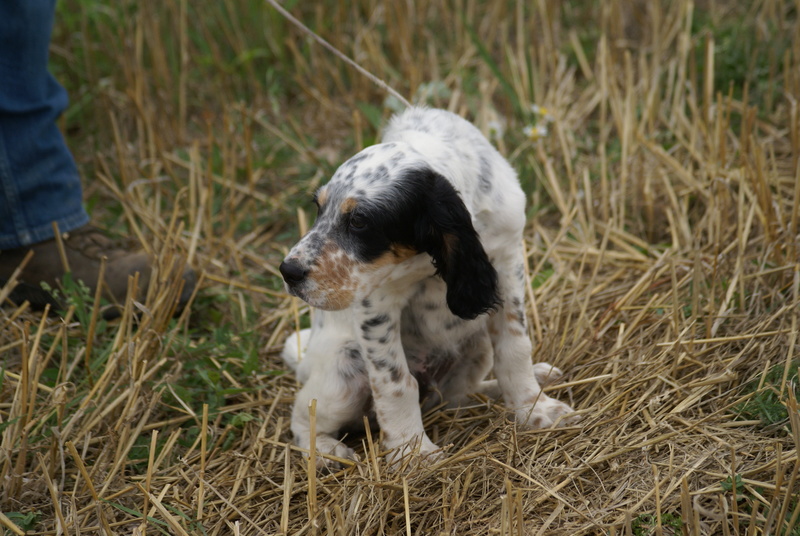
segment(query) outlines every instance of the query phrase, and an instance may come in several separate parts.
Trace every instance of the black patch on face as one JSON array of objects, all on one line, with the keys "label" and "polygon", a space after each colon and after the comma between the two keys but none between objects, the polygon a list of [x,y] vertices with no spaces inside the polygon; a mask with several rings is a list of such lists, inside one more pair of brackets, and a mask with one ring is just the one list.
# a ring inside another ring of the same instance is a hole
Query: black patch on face
[{"label": "black patch on face", "polygon": [[397,177],[379,199],[370,199],[359,202],[353,212],[359,212],[367,223],[351,243],[353,255],[367,262],[384,254],[394,245],[404,245],[415,251],[429,253],[438,273],[447,284],[447,302],[451,312],[465,319],[471,319],[492,309],[500,302],[497,292],[497,274],[487,256],[472,222],[470,214],[459,194],[445,178],[429,168],[407,170]]},{"label": "black patch on face", "polygon": [[[419,192],[420,186],[402,177],[396,181],[391,181],[391,175],[385,166],[379,166],[373,174],[376,182],[375,190],[380,192],[371,199],[365,190],[359,189],[346,193],[347,188],[337,188],[332,192],[326,204],[331,206],[331,210],[322,211],[314,227],[326,228],[327,237],[358,261],[364,263],[369,263],[392,251],[393,247],[400,246],[414,249],[415,237],[415,222],[420,218]],[[333,209],[342,203],[348,196],[356,201],[353,209],[346,213]],[[380,187],[376,186],[380,180]]]},{"label": "black patch on face", "polygon": [[[319,210],[317,219],[311,230],[320,233],[319,244],[315,245],[312,253],[321,250],[322,242],[335,244],[358,262],[367,264],[387,254],[397,246],[417,250],[418,232],[417,223],[429,204],[427,200],[438,176],[431,169],[409,169],[402,173],[393,173],[385,162],[370,170],[361,163],[372,153],[366,152],[355,156],[342,165],[332,180],[325,188],[326,198],[324,206]],[[356,187],[353,183],[357,174],[359,180],[364,179],[372,185],[367,189]],[[353,209],[343,213],[340,207],[347,198],[355,201]],[[387,143],[383,150],[395,150]]]}]

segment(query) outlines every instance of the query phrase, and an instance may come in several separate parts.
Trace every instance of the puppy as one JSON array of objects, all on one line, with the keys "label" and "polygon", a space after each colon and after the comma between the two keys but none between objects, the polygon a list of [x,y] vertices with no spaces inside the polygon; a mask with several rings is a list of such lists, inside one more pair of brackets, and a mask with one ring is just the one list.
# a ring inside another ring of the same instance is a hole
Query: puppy
[{"label": "puppy", "polygon": [[[316,398],[316,446],[320,453],[352,458],[354,452],[337,439],[340,431],[361,423],[365,414],[374,414],[393,462],[414,449],[425,456],[439,450],[423,430],[420,402],[424,397],[430,405],[443,400],[454,406],[463,403],[472,392],[501,397],[523,428],[542,428],[554,425],[573,409],[541,392],[541,384],[562,375],[558,369],[546,364],[533,365],[524,304],[525,276],[522,237],[525,220],[525,196],[511,166],[473,125],[456,115],[442,110],[411,108],[392,119],[379,144],[365,149],[344,163],[314,197],[319,212],[314,226],[292,249],[279,267],[288,292],[316,308],[311,328],[288,336],[282,356],[303,385],[296,398],[291,427],[299,447],[310,448],[309,402]],[[495,380],[484,379],[493,370]]]}]

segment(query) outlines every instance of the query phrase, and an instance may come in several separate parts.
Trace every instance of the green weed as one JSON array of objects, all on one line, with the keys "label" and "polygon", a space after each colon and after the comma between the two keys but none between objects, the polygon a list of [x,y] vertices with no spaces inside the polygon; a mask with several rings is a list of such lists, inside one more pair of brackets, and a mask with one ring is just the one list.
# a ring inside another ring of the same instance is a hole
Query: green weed
[{"label": "green weed", "polygon": [[763,426],[782,429],[788,432],[788,409],[785,401],[786,389],[794,388],[796,398],[800,398],[800,381],[798,381],[798,362],[793,362],[789,368],[786,383],[782,390],[782,384],[785,370],[784,365],[777,365],[771,368],[763,378],[763,385],[761,379],[754,380],[746,385],[743,390],[743,394],[752,396],[734,408],[740,419],[749,420],[760,420]]},{"label": "green weed", "polygon": [[[631,527],[634,536],[647,536],[655,533],[659,520],[655,514],[642,514],[632,521]],[[665,513],[660,516],[660,523],[663,528],[673,529],[674,534],[678,534],[683,526],[682,519],[677,515],[670,513]]]},{"label": "green weed", "polygon": [[[34,531],[42,515],[38,510],[33,510],[27,513],[15,512],[4,512],[4,515],[25,532]],[[12,536],[13,532],[8,529],[4,529],[3,536]]]}]

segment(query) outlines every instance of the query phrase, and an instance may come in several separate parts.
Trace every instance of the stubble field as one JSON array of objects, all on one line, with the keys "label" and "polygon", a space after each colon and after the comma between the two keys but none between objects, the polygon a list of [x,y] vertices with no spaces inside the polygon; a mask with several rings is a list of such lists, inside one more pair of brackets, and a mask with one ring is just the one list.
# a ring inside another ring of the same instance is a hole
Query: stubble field
[{"label": "stubble field", "polygon": [[468,409],[426,414],[426,431],[448,454],[433,464],[395,470],[384,464],[377,434],[350,439],[362,459],[331,475],[314,472],[290,441],[289,414],[297,384],[279,360],[281,344],[294,330],[308,325],[308,307],[284,294],[276,266],[313,217],[311,195],[348,156],[374,141],[398,102],[286,21],[268,3],[252,0],[213,3],[65,0],[59,4],[51,67],[73,97],[62,126],[85,176],[86,201],[96,223],[118,237],[131,236],[159,255],[159,273],[188,261],[201,280],[190,307],[172,319],[176,284],[156,277],[143,304],[127,303],[121,320],[99,319],[93,298],[71,284],[62,291],[71,308],[48,317],[7,301],[0,309],[0,521],[4,534],[503,534],[800,534],[800,428],[797,337],[800,312],[800,21],[800,4],[790,0],[740,2],[599,2],[431,0],[287,3],[288,9],[314,31],[413,102],[449,109],[475,122],[517,169],[528,197],[528,308],[535,360],[553,363],[567,373],[548,393],[570,403],[582,415],[579,424],[554,430],[518,431],[496,401],[477,398]]}]

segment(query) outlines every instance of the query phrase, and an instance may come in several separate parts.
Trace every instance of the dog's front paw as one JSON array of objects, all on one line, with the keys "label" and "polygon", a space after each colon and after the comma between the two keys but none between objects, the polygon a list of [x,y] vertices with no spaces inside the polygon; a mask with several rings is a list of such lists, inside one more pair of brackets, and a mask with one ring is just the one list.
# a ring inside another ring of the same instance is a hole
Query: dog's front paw
[{"label": "dog's front paw", "polygon": [[577,421],[577,416],[568,416],[575,411],[569,405],[548,396],[541,392],[531,403],[516,409],[515,412],[517,422],[526,428],[533,429],[540,429],[571,424]]}]

